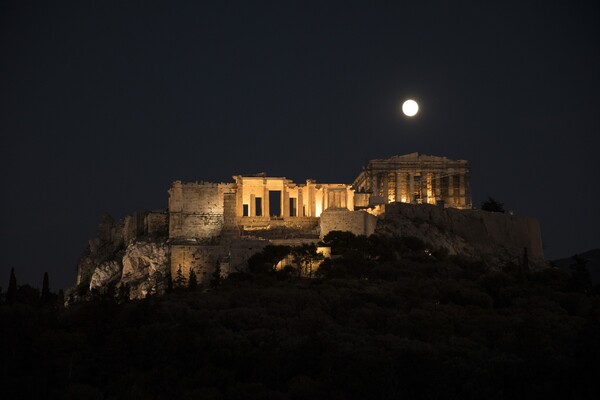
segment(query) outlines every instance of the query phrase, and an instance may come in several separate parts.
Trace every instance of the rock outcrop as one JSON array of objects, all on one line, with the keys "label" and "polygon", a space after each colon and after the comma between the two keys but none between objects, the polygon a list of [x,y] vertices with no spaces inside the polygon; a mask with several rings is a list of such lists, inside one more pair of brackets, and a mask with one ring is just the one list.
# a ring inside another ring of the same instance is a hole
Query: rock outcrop
[{"label": "rock outcrop", "polygon": [[102,291],[110,285],[118,282],[121,276],[122,267],[120,263],[115,260],[107,261],[102,263],[95,268],[90,281],[89,286],[90,291]]},{"label": "rock outcrop", "polygon": [[512,262],[521,263],[526,249],[529,263],[532,267],[546,267],[547,263],[544,259],[540,228],[537,220],[529,217],[475,210],[461,210],[430,205],[415,205],[400,203],[387,204],[377,224],[375,232],[381,234],[417,237],[437,249],[445,249],[450,255],[461,255],[468,258],[481,260],[490,265],[501,265]]},{"label": "rock outcrop", "polygon": [[170,247],[167,243],[167,223],[166,214],[161,212],[147,212],[145,213],[135,213],[117,221],[106,215],[102,217],[96,236],[88,242],[88,246],[78,261],[77,270],[77,286],[68,292],[66,302],[68,304],[84,299],[94,293],[105,293],[112,289],[114,294],[119,293],[127,295],[131,299],[140,299],[149,294],[165,292],[170,274]]},{"label": "rock outcrop", "polygon": [[141,241],[133,243],[126,248],[125,253],[122,259],[122,272],[120,285],[127,285],[129,289],[129,297],[132,299],[144,298],[147,294],[162,293],[166,289],[167,283],[170,273],[170,253],[169,246],[164,242],[150,242]]},{"label": "rock outcrop", "polygon": [[[217,265],[225,272],[242,270],[251,255],[261,250],[266,244],[317,239],[312,225],[298,232],[309,232],[308,238],[299,234],[290,236],[288,231],[269,226],[252,232],[263,237],[241,237],[231,234],[213,236],[201,243],[198,238],[174,239],[169,237],[168,228],[169,218],[165,212],[133,213],[119,222],[107,216],[103,217],[96,237],[89,241],[89,247],[80,258],[77,269],[77,286],[67,294],[67,303],[74,302],[96,293],[110,293],[135,299],[143,298],[149,294],[164,292],[172,275],[180,268],[186,277],[193,268],[201,284],[206,283]],[[483,261],[490,266],[501,266],[510,263],[521,264],[526,251],[530,268],[539,268],[547,266],[543,253],[539,223],[534,218],[474,210],[461,210],[430,205],[414,205],[402,203],[379,205],[372,211],[327,210],[322,215],[319,226],[322,235],[332,230],[343,230],[362,235],[379,234],[417,237],[430,245],[432,249],[443,249],[449,254]]]}]

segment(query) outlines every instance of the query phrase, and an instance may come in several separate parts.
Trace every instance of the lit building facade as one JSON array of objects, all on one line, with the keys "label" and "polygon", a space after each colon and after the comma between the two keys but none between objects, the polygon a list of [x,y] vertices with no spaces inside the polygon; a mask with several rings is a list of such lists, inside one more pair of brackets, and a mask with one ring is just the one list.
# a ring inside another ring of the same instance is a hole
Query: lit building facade
[{"label": "lit building facade", "polygon": [[388,159],[378,159],[369,161],[352,185],[358,195],[362,193],[369,194],[370,204],[399,202],[414,204],[435,204],[462,209],[472,209],[469,173],[469,163],[465,160],[451,160],[447,158],[416,153],[392,157]]}]

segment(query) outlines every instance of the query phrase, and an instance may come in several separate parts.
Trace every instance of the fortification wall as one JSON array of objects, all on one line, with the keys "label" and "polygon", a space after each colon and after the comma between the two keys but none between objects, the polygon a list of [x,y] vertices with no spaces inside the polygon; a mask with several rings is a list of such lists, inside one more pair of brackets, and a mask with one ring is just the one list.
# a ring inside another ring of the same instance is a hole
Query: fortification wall
[{"label": "fortification wall", "polygon": [[197,279],[199,284],[208,284],[210,280],[211,275],[214,271],[218,262],[225,255],[224,247],[219,245],[214,246],[196,245],[171,245],[171,273],[172,279],[176,278],[180,267],[185,278],[188,279],[191,268],[196,273]]},{"label": "fortification wall", "polygon": [[479,210],[461,210],[430,205],[415,205],[400,203],[384,205],[384,212],[377,227],[377,232],[418,237],[436,247],[446,248],[450,254],[460,254],[482,258],[494,259],[501,262],[518,261],[523,255],[526,247],[529,259],[540,265],[545,264],[541,236],[541,231],[537,220],[530,217],[488,212]]},{"label": "fortification wall", "polygon": [[161,211],[152,211],[148,212],[145,218],[145,223],[144,223],[147,234],[151,236],[167,236],[169,231],[168,216],[167,212]]},{"label": "fortification wall", "polygon": [[232,241],[226,250],[230,263],[231,272],[241,271],[245,271],[247,266],[247,261],[252,255],[261,251],[265,246],[269,244],[269,241],[257,238],[242,238]]},{"label": "fortification wall", "polygon": [[223,227],[222,231],[223,235],[229,238],[234,238],[240,236],[240,232],[239,227],[237,223],[236,212],[236,208],[237,202],[236,193],[224,193],[224,208],[223,223]]},{"label": "fortification wall", "polygon": [[232,193],[234,184],[219,184],[202,182],[198,183],[183,183],[176,180],[169,191],[169,238],[212,238],[220,235],[224,224],[224,193]]},{"label": "fortification wall", "polygon": [[351,232],[356,235],[364,235],[369,236],[375,232],[377,221],[377,217],[370,214],[365,211],[353,211],[337,209],[330,209],[325,211],[321,214],[320,227],[320,237],[322,238],[328,233],[332,231],[346,231]]},{"label": "fortification wall", "polygon": [[272,219],[271,217],[238,217],[237,222],[243,229],[248,230],[258,229],[279,228],[297,229],[300,230],[312,231],[319,225],[319,218],[315,217],[292,217]]},{"label": "fortification wall", "polygon": [[145,233],[144,220],[144,212],[135,212],[130,215],[126,216],[124,219],[123,237],[126,245],[130,244],[134,240]]}]

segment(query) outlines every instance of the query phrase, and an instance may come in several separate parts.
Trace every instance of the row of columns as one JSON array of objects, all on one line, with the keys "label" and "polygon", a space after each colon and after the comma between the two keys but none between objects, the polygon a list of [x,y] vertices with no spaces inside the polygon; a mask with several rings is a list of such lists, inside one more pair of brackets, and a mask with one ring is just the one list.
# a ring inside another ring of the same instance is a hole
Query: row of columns
[{"label": "row of columns", "polygon": [[[306,186],[292,191],[297,193],[296,202],[296,209],[293,216],[319,216],[321,212],[331,207],[354,209],[353,189],[349,187],[343,188],[329,188],[325,186],[317,189],[315,184],[309,184]],[[281,193],[281,205],[280,203],[281,216],[290,217],[290,193],[285,185],[280,189]],[[269,195],[270,189],[266,184],[263,190],[261,204],[261,216],[268,217],[270,213],[270,200]],[[238,184],[237,192],[238,204],[238,215],[242,217],[244,204],[243,184]],[[257,216],[256,203],[257,194],[249,195],[248,216]]]},{"label": "row of columns", "polygon": [[[375,195],[382,195],[386,202],[395,201],[399,202],[414,203],[415,192],[419,192],[423,201],[433,204],[438,200],[443,200],[448,203],[454,203],[458,205],[465,205],[465,198],[467,193],[466,186],[465,175],[462,173],[446,175],[441,173],[433,172],[421,172],[419,175],[415,172],[393,172],[393,177],[395,189],[393,194],[389,194],[390,178],[390,173],[375,175],[372,178],[372,190]],[[442,186],[441,184],[443,175],[448,177],[448,190],[446,194],[442,193]],[[415,187],[415,175],[420,177],[419,189]],[[455,179],[458,180],[458,189],[455,193]]]}]

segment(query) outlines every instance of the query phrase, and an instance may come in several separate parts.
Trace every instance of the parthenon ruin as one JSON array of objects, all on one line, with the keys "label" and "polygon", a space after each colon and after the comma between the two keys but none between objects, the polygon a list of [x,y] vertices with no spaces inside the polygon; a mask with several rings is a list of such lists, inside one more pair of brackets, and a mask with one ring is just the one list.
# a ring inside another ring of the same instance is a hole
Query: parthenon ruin
[{"label": "parthenon ruin", "polygon": [[378,159],[369,161],[364,169],[353,182],[353,188],[358,192],[370,193],[374,197],[371,202],[391,203],[396,202],[415,204],[437,204],[460,209],[472,209],[472,203],[469,182],[469,166],[467,160],[451,160],[447,158],[416,153],[412,153],[401,156],[395,156],[388,159]]}]

